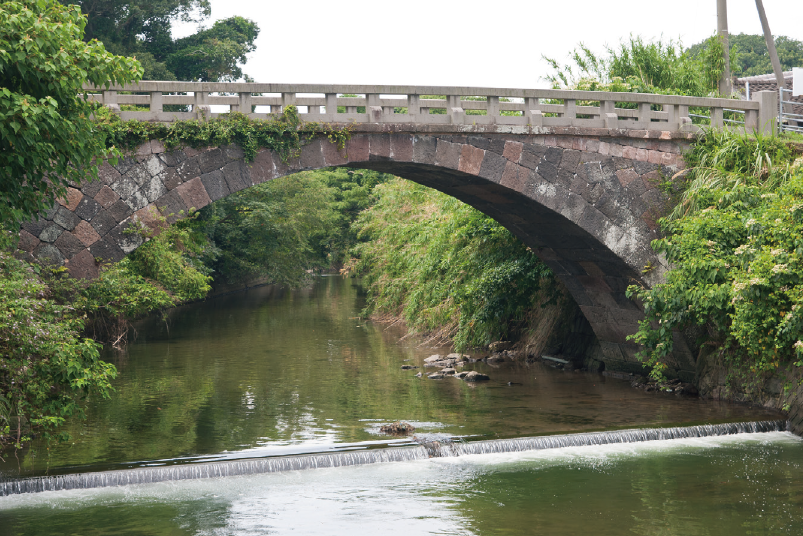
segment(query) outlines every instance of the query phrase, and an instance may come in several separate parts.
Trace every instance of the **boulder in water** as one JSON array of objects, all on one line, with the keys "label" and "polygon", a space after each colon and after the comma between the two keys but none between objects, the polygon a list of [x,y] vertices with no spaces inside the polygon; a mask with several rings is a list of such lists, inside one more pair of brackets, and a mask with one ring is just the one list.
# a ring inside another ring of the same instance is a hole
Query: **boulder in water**
[{"label": "boulder in water", "polygon": [[409,365],[402,365],[401,368],[403,370],[410,370],[419,368],[417,366]]},{"label": "boulder in water", "polygon": [[440,361],[443,357],[438,354],[434,354],[424,359],[424,363],[432,363],[438,361]]},{"label": "boulder in water", "polygon": [[452,375],[456,373],[456,370],[453,368],[444,368],[439,372],[445,375]]},{"label": "boulder in water", "polygon": [[387,434],[394,435],[407,435],[411,433],[415,430],[415,427],[408,423],[400,421],[381,426],[380,431]]},{"label": "boulder in water", "polygon": [[440,373],[433,373],[428,376],[429,379],[443,379],[444,377],[444,375]]},{"label": "boulder in water", "polygon": [[464,381],[471,382],[488,381],[490,378],[486,375],[479,373],[475,371],[470,371],[463,377]]}]

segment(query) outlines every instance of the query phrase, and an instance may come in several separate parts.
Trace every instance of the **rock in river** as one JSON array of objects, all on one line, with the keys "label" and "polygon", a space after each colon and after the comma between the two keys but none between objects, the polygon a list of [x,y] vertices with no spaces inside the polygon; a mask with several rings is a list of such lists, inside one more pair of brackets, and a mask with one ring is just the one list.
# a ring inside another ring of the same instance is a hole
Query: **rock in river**
[{"label": "rock in river", "polygon": [[475,371],[469,371],[463,378],[465,381],[470,382],[486,381],[490,379],[487,375],[482,374]]}]

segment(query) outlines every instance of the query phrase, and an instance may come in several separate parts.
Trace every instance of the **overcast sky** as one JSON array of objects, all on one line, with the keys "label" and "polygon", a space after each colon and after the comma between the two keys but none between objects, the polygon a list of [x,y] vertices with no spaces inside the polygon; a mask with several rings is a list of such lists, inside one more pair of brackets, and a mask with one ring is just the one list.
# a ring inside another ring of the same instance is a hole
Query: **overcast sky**
[{"label": "overcast sky", "polygon": [[[261,29],[256,52],[252,53],[244,71],[258,82],[436,85],[535,88],[549,86],[542,76],[550,72],[541,55],[563,60],[580,41],[601,53],[605,44],[614,45],[631,33],[647,38],[680,39],[687,47],[713,34],[716,29],[716,0],[674,0],[662,3],[652,0],[578,0],[528,1],[510,0],[476,3],[440,0],[391,2],[379,0],[294,0],[290,1],[212,0],[212,21],[238,15],[255,20]],[[773,34],[803,40],[803,0],[763,0]],[[729,0],[729,32],[761,34],[761,27],[754,0]],[[177,37],[194,32],[194,25],[176,27]]]}]

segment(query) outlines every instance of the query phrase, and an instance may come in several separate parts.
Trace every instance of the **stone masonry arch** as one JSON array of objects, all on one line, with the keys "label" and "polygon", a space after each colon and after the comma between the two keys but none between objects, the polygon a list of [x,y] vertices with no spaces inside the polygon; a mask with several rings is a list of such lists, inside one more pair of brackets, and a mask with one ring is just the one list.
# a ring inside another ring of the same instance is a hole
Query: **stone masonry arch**
[{"label": "stone masonry arch", "polygon": [[[343,151],[321,138],[303,146],[300,156],[286,163],[266,149],[259,152],[253,162],[246,162],[239,146],[167,151],[157,140],[145,144],[114,166],[103,163],[98,180],[68,191],[67,196],[36,222],[23,223],[19,247],[41,262],[64,264],[75,278],[95,278],[98,273],[98,259],[118,261],[142,244],[141,236],[124,232],[135,221],[157,227],[154,215],[158,209],[172,223],[192,207],[198,209],[239,190],[299,171],[338,166],[371,169],[397,175],[449,194],[491,216],[515,234],[549,266],[570,291],[598,337],[607,367],[628,370],[636,365],[637,345],[626,341],[644,314],[624,293],[628,285],[635,283],[650,286],[660,282],[668,266],[649,246],[656,235],[655,219],[666,201],[658,186],[660,182],[684,166],[680,154],[688,143],[688,136],[664,136],[658,131],[637,139],[620,131],[593,132],[579,128],[563,129],[560,134],[529,134],[473,131],[397,129],[389,125],[376,125],[353,134]],[[681,337],[677,336],[673,367],[679,371],[694,372],[695,360]]]}]

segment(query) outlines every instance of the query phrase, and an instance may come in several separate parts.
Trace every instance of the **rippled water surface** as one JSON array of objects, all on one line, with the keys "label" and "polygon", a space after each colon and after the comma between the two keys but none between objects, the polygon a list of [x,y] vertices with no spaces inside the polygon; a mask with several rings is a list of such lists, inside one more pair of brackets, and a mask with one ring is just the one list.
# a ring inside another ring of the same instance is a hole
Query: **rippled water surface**
[{"label": "rippled water surface", "polygon": [[[590,374],[559,371],[540,364],[469,365],[489,375],[492,381],[471,385],[455,379],[431,380],[414,376],[433,369],[400,370],[403,364],[422,366],[424,357],[447,349],[419,348],[413,340],[399,342],[399,333],[357,318],[365,302],[356,281],[327,276],[308,289],[290,292],[267,286],[174,310],[167,324],[156,320],[140,327],[137,339],[124,354],[108,354],[120,371],[111,400],[90,404],[87,421],[71,424],[72,445],[38,445],[0,470],[7,477],[361,448],[410,443],[379,434],[379,425],[401,419],[416,424],[417,434],[488,439],[581,431],[771,419],[779,416],[758,409],[635,391],[625,382]],[[593,528],[595,534],[800,534],[802,445],[789,434],[774,433],[634,445],[589,447],[510,455],[489,455],[94,490],[55,492],[0,498],[0,534],[422,534],[576,534]]]}]

